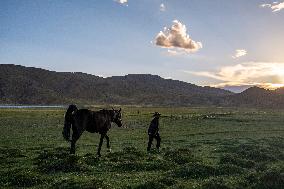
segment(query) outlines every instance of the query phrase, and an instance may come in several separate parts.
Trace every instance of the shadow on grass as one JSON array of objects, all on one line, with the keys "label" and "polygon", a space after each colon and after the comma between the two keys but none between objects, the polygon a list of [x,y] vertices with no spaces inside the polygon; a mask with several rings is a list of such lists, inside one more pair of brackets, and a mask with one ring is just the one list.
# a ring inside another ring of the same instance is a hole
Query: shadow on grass
[{"label": "shadow on grass", "polygon": [[210,179],[206,181],[201,185],[201,189],[232,189],[232,187],[229,187],[229,186],[225,181],[224,179],[220,177],[221,178],[216,178]]},{"label": "shadow on grass", "polygon": [[226,153],[221,155],[219,164],[230,164],[238,166],[244,168],[252,168],[256,166],[256,162],[254,162],[254,161],[241,158],[235,154]]},{"label": "shadow on grass", "polygon": [[246,170],[238,166],[231,164],[211,165],[207,165],[201,162],[195,162],[193,163],[189,163],[179,167],[171,171],[170,175],[175,178],[188,179],[205,179],[210,177],[223,176],[229,176],[243,174]]},{"label": "shadow on grass", "polygon": [[264,161],[272,162],[279,159],[282,159],[283,153],[280,149],[269,146],[262,146],[255,144],[238,144],[240,145],[224,146],[219,152],[227,153],[230,153],[235,156],[241,157],[241,158],[257,162],[266,162]]},{"label": "shadow on grass", "polygon": [[0,146],[0,165],[2,164],[15,162],[15,158],[20,158],[25,157],[27,156],[23,155],[22,151],[18,149],[12,148],[1,148]]},{"label": "shadow on grass", "polygon": [[170,150],[165,151],[164,157],[167,161],[176,163],[177,164],[184,164],[197,161],[194,157],[194,156],[191,150],[187,149],[177,149],[173,150],[169,149]]},{"label": "shadow on grass", "polygon": [[0,184],[1,186],[20,187],[31,187],[42,183],[46,180],[42,178],[42,176],[34,172],[31,171],[33,170],[21,169],[14,169],[16,170],[12,170],[0,172]]},{"label": "shadow on grass", "polygon": [[162,158],[160,154],[156,153],[153,153],[147,154],[144,152],[138,150],[137,148],[133,147],[126,147],[121,151],[113,153],[108,154],[104,160],[106,164],[110,167],[112,171],[126,172],[130,172],[151,171],[166,170],[170,169],[170,165],[172,164]]},{"label": "shadow on grass", "polygon": [[46,151],[48,150],[46,150],[39,154],[39,155],[35,160],[35,164],[37,165],[38,169],[40,172],[49,173],[60,172],[58,171],[65,172],[75,172],[86,171],[88,170],[84,163],[82,162],[80,157],[76,155],[70,155],[68,149],[64,148],[56,148],[53,150]]},{"label": "shadow on grass", "polygon": [[110,188],[108,185],[104,184],[104,182],[102,180],[93,178],[87,179],[74,178],[72,177],[73,178],[64,179],[53,184],[51,188],[58,189],[95,189],[101,189]]},{"label": "shadow on grass", "polygon": [[273,168],[266,171],[260,174],[260,175],[257,180],[255,187],[255,188],[262,189],[269,189],[267,188],[276,189],[283,189],[284,187],[284,171],[283,167],[281,168]]},{"label": "shadow on grass", "polygon": [[153,181],[148,181],[144,183],[134,187],[132,188],[136,189],[162,189],[167,188],[173,186],[177,183],[177,181],[173,179],[168,177],[164,177],[164,178],[152,180]]},{"label": "shadow on grass", "polygon": [[130,161],[136,161],[145,159],[145,158],[147,154],[144,152],[138,150],[137,148],[133,147],[126,147],[121,151],[115,152],[107,154],[106,157],[107,160],[113,162]]}]

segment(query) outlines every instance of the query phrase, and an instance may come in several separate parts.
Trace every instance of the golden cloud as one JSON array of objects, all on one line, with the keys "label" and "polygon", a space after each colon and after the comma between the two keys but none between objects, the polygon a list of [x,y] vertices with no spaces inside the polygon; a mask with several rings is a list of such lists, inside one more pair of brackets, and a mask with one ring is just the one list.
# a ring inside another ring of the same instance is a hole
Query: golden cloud
[{"label": "golden cloud", "polygon": [[284,2],[280,3],[279,2],[275,2],[272,4],[261,4],[260,6],[264,8],[267,7],[272,9],[272,12],[277,12],[283,9],[284,9]]},{"label": "golden cloud", "polygon": [[164,28],[164,31],[160,31],[157,35],[155,41],[156,45],[161,47],[170,49],[175,48],[179,50],[179,51],[182,50],[189,53],[190,52],[195,52],[202,48],[202,43],[200,42],[196,42],[191,39],[187,33],[187,30],[186,26],[177,20],[174,20],[172,25],[171,28]]},{"label": "golden cloud", "polygon": [[184,72],[199,76],[210,78],[221,81],[217,84],[211,85],[216,87],[235,86],[241,86],[245,85],[250,86],[260,86],[266,88],[273,89],[284,86],[284,63],[262,62],[248,62],[235,65],[222,67],[218,71],[214,72],[207,72],[209,71],[200,72],[184,71]]}]

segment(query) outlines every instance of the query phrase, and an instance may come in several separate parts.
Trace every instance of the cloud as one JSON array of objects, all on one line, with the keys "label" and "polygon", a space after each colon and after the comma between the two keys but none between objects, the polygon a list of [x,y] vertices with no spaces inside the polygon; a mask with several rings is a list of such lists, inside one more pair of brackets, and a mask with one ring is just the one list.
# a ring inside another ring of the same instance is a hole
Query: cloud
[{"label": "cloud", "polygon": [[272,10],[272,12],[277,12],[283,9],[284,9],[284,2],[278,3],[280,2],[274,2],[271,4],[261,4],[260,7],[267,8],[271,8]]},{"label": "cloud", "polygon": [[271,7],[273,5],[269,4],[262,4],[259,6],[264,8],[267,7]]},{"label": "cloud", "polygon": [[220,82],[212,86],[218,87],[233,86],[245,86],[243,85],[252,86],[260,86],[266,88],[273,89],[284,86],[284,63],[262,62],[245,62],[247,63],[242,63],[235,65],[222,67],[218,70],[214,72],[204,71],[200,72],[184,71],[183,72],[195,75],[200,76],[211,78]]},{"label": "cloud", "polygon": [[165,79],[172,80],[174,78],[170,77],[165,77]]},{"label": "cloud", "polygon": [[247,55],[247,51],[244,49],[238,49],[235,51],[235,55],[232,56],[232,58],[236,59],[243,56]]},{"label": "cloud", "polygon": [[166,11],[166,8],[164,4],[162,4],[164,3],[160,4],[160,11]]},{"label": "cloud", "polygon": [[165,27],[163,31],[160,31],[157,35],[155,39],[155,44],[163,48],[173,49],[178,49],[179,51],[183,51],[188,53],[193,52],[195,52],[202,48],[202,43],[193,41],[186,32],[187,32],[187,30],[186,26],[177,20],[174,20],[172,25],[170,29]]},{"label": "cloud", "polygon": [[116,2],[127,6],[128,0],[113,0]]},{"label": "cloud", "polygon": [[182,50],[177,50],[179,49],[175,50],[168,49],[167,51],[168,55],[172,56],[185,55],[186,53],[186,52]]}]

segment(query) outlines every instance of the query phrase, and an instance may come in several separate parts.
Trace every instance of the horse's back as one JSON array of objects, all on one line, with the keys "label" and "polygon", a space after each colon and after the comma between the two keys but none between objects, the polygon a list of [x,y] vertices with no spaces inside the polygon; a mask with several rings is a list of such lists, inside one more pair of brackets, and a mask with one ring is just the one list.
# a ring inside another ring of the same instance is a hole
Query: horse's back
[{"label": "horse's back", "polygon": [[110,128],[110,124],[111,124],[109,119],[106,115],[105,112],[101,111],[95,111],[97,112],[92,112],[93,116],[92,114],[92,124],[94,124],[96,131],[94,132],[102,133],[107,132]]},{"label": "horse's back", "polygon": [[87,109],[79,109],[79,111],[78,109],[74,115],[74,121],[76,129],[80,132],[82,132],[87,129],[86,128],[89,123],[89,122],[91,115],[91,111]]},{"label": "horse's back", "polygon": [[85,130],[92,133],[102,133],[106,132],[110,129],[111,123],[109,119],[106,115],[104,111],[93,111],[86,109],[78,109],[80,110],[76,111],[75,118],[76,126],[80,131],[84,131]]}]

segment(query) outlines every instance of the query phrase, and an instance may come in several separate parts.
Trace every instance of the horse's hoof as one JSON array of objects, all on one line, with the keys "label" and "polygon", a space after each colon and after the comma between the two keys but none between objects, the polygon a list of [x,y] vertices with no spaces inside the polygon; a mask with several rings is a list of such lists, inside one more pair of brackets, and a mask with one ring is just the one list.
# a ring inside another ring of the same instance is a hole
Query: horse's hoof
[{"label": "horse's hoof", "polygon": [[97,157],[101,157],[101,154],[97,154]]}]

